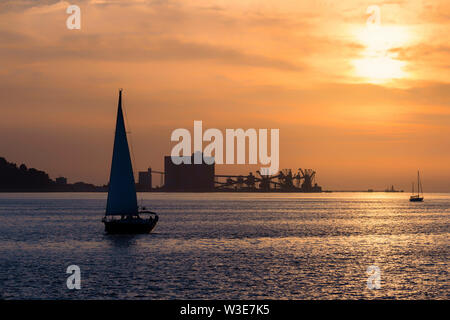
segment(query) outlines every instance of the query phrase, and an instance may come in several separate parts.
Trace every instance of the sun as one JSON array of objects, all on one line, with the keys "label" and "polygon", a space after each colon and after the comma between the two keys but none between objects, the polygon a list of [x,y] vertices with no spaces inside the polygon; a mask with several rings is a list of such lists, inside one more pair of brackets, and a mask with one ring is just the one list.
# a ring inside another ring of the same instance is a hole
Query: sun
[{"label": "sun", "polygon": [[405,78],[406,74],[404,70],[405,62],[394,59],[388,56],[382,56],[380,57],[371,57],[355,60],[353,63],[356,71],[356,75],[360,77],[368,80],[368,82],[377,83],[383,83],[389,80]]},{"label": "sun", "polygon": [[355,75],[359,78],[366,82],[373,83],[385,83],[392,80],[405,78],[409,76],[405,70],[406,62],[399,59],[398,54],[398,49],[406,45],[410,39],[409,34],[405,28],[388,26],[378,26],[375,28],[365,28],[357,32],[356,36],[358,40],[364,47],[359,58],[352,61]]}]

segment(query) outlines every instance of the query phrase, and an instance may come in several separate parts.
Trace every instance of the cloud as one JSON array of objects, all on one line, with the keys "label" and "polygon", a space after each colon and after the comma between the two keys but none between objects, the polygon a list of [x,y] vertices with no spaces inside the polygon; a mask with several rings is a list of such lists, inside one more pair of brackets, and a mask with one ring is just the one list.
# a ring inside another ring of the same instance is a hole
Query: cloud
[{"label": "cloud", "polygon": [[[63,39],[59,43],[45,46],[35,42],[32,46],[19,46],[13,47],[3,44],[0,48],[0,58],[11,60],[24,60],[30,62],[80,59],[93,61],[93,60],[130,62],[161,61],[177,61],[208,60],[226,64],[253,67],[273,68],[288,71],[301,71],[302,67],[285,60],[254,54],[250,54],[231,48],[200,43],[181,41],[177,39],[154,39],[125,37],[117,36],[84,35],[80,36],[69,36]],[[22,43],[26,36],[9,33],[4,33],[5,39],[9,38],[9,43]]]}]

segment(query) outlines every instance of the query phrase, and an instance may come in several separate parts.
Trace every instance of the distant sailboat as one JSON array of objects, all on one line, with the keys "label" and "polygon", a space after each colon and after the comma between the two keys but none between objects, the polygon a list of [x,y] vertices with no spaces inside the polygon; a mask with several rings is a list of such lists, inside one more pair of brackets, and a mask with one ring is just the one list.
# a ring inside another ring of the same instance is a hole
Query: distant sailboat
[{"label": "distant sailboat", "polygon": [[[414,183],[412,183],[412,194],[410,197],[410,201],[413,202],[420,202],[424,200],[422,186],[420,180],[420,174],[418,170],[417,177],[418,181],[417,182],[417,194],[418,195],[414,194]],[[422,192],[422,196],[420,195]]]},{"label": "distant sailboat", "polygon": [[[114,145],[109,184],[106,210],[105,215],[102,221],[105,225],[105,231],[108,233],[129,233],[133,234],[140,233],[149,233],[155,226],[158,220],[158,214],[148,211],[139,211],[137,200],[135,183],[125,127],[124,119],[122,109],[122,90],[119,90],[119,96],[118,109]],[[148,214],[148,217],[142,219],[141,214]]]}]

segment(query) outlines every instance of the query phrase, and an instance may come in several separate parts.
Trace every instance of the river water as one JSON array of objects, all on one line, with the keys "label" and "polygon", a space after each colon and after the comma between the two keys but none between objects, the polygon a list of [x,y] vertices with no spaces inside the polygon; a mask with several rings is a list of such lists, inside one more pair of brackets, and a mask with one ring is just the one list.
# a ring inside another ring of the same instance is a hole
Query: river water
[{"label": "river water", "polygon": [[[408,194],[392,193],[261,194],[257,193],[153,193],[139,194],[140,203],[159,214],[159,223],[151,234],[131,236],[105,235],[101,221],[106,203],[106,193],[2,193],[0,197],[0,297],[6,299],[384,299],[450,299],[449,277],[448,279],[450,194],[426,194],[424,203],[409,203]],[[81,273],[81,289],[69,290],[66,285],[66,268],[71,265],[79,266]],[[370,276],[367,269],[376,270]]]}]

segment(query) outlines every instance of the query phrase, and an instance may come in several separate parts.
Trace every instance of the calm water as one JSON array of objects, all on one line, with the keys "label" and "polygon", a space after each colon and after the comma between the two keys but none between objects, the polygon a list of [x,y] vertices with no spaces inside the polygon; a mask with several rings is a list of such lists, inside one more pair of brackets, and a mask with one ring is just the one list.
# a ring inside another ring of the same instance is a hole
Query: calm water
[{"label": "calm water", "polygon": [[[0,194],[0,293],[2,298],[65,299],[266,299],[358,299],[363,298],[450,299],[448,272],[449,240],[450,194],[426,194],[425,203],[409,203],[408,194],[396,193],[264,194],[143,194],[143,204],[158,212],[161,218],[153,234],[133,236],[109,236],[104,234],[101,219],[106,201],[106,194]],[[73,263],[81,268],[81,290],[68,290],[66,286],[66,268]],[[376,291],[367,289],[367,267],[377,265],[381,272],[381,288]]]}]

